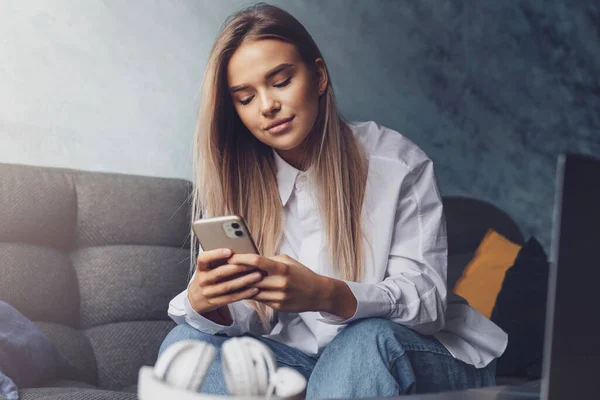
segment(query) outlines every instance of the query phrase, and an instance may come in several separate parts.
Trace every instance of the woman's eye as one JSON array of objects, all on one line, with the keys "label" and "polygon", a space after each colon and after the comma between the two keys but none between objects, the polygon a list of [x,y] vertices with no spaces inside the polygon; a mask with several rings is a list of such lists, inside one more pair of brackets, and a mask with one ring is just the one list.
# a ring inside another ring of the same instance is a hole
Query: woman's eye
[{"label": "woman's eye", "polygon": [[[274,84],[274,86],[278,88],[282,88],[288,86],[291,82],[292,77],[291,79],[291,77],[286,80],[278,84]],[[239,100],[238,102],[242,105],[248,105],[252,100],[254,96],[252,96],[248,98],[243,100]]]},{"label": "woman's eye", "polygon": [[249,98],[244,100],[240,100],[239,102],[241,105],[245,105],[249,104],[253,97],[253,96]]},{"label": "woman's eye", "polygon": [[290,84],[291,82],[291,77],[289,78],[285,81],[281,83],[277,84],[274,85],[274,86],[279,88],[284,87]]}]

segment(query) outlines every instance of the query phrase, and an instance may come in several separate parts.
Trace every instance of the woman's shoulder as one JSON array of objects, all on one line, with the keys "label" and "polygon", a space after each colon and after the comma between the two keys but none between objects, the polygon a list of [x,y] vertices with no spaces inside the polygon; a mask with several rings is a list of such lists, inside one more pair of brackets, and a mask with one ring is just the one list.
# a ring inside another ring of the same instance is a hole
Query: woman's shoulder
[{"label": "woman's shoulder", "polygon": [[358,122],[353,122],[348,123],[355,136],[363,146],[371,162],[378,160],[387,163],[398,163],[403,165],[410,170],[425,162],[429,162],[430,160],[426,153],[416,144],[401,133],[372,121]]}]

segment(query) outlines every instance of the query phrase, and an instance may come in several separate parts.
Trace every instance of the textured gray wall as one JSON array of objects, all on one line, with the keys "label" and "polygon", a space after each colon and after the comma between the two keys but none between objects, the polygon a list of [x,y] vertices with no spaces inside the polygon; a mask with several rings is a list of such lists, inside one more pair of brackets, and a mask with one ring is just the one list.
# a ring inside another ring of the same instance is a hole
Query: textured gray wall
[{"label": "textured gray wall", "polygon": [[[526,235],[536,235],[549,249],[556,160],[559,151],[573,151],[600,156],[600,10],[597,2],[557,0],[504,1],[490,0],[468,1],[436,0],[404,1],[284,0],[271,2],[289,10],[309,29],[325,55],[342,111],[350,120],[373,120],[402,132],[422,147],[435,162],[442,193],[482,197],[513,215]],[[198,88],[208,51],[225,17],[250,1],[122,1],[108,0],[23,2],[6,0],[0,2],[0,161],[16,162],[189,178],[190,150]]]}]

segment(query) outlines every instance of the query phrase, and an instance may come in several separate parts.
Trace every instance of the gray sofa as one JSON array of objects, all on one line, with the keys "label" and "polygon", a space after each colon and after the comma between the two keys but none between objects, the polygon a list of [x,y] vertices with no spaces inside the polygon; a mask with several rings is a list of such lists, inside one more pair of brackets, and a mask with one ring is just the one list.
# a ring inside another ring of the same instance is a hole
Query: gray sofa
[{"label": "gray sofa", "polygon": [[[34,322],[48,336],[71,365],[58,379],[40,383],[37,388],[20,388],[21,399],[134,399],[139,366],[154,364],[161,341],[174,325],[166,313],[169,300],[185,287],[188,276],[189,254],[189,211],[191,182],[182,180],[9,164],[0,164],[0,299],[10,304]],[[445,197],[444,201],[449,235],[449,288],[453,286],[488,228],[492,227],[515,242],[523,244],[523,238],[514,222],[505,214],[490,204],[469,198]]]}]

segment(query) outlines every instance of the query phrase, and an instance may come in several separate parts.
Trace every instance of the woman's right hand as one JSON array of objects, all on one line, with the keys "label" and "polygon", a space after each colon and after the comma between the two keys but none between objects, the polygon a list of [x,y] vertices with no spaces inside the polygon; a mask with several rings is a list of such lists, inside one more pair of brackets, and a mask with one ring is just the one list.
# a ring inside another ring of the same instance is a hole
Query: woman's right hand
[{"label": "woman's right hand", "polygon": [[258,293],[259,289],[253,288],[244,288],[262,280],[263,276],[260,272],[256,272],[236,277],[235,275],[257,269],[253,267],[244,265],[232,265],[226,263],[215,268],[211,268],[211,264],[231,258],[232,252],[228,249],[217,249],[203,252],[197,257],[196,273],[188,288],[188,298],[193,309],[200,314],[209,312],[234,302],[250,298]]}]

